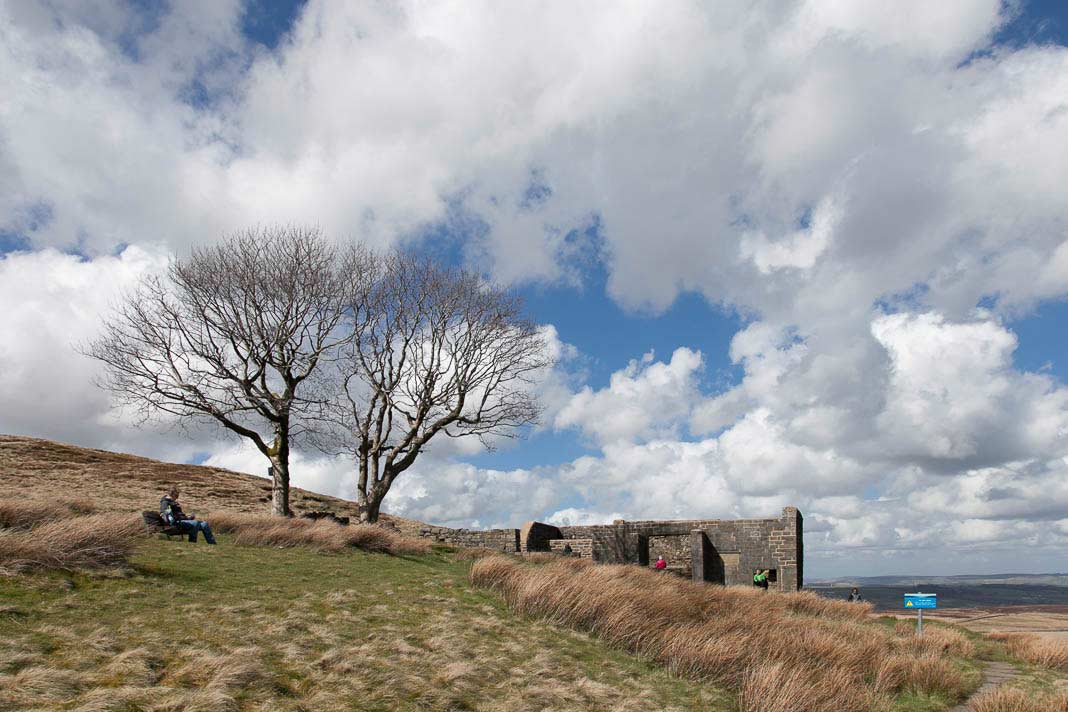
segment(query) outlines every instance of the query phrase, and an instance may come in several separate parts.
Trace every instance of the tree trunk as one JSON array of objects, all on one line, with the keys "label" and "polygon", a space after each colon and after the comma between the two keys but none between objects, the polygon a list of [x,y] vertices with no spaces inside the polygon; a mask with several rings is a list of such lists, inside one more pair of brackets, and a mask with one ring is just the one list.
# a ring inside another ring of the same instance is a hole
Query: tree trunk
[{"label": "tree trunk", "polygon": [[289,505],[289,480],[288,445],[270,458],[272,463],[272,514],[282,516],[291,516],[291,511]]},{"label": "tree trunk", "polygon": [[374,492],[370,495],[366,495],[361,491],[358,496],[359,514],[359,519],[360,523],[377,523],[379,516],[383,496]]}]

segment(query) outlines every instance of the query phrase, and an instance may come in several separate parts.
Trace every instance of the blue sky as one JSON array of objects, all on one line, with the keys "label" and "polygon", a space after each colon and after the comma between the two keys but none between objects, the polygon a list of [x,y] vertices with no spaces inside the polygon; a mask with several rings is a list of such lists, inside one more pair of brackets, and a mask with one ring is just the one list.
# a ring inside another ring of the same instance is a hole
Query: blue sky
[{"label": "blue sky", "polygon": [[[191,433],[136,425],[91,384],[95,373],[70,347],[93,336],[116,293],[176,254],[253,223],[304,222],[381,247],[404,244],[471,267],[519,291],[561,358],[538,386],[546,407],[542,426],[488,454],[458,443],[432,451],[390,496],[387,510],[455,526],[517,525],[534,516],[554,521],[772,515],[788,503],[805,511],[811,566],[816,574],[942,571],[947,559],[962,573],[1068,567],[1068,366],[1062,358],[1068,315],[1068,208],[1061,187],[1068,178],[1068,9],[1062,2],[962,0],[934,12],[930,3],[719,3],[537,5],[228,1],[198,3],[102,3],[94,11],[23,4],[1,7],[0,90],[14,109],[0,119],[0,378],[10,404],[0,415],[0,429],[183,461],[201,461],[261,473],[258,455],[208,429]],[[351,467],[300,451],[294,477],[301,486],[351,497]]]}]

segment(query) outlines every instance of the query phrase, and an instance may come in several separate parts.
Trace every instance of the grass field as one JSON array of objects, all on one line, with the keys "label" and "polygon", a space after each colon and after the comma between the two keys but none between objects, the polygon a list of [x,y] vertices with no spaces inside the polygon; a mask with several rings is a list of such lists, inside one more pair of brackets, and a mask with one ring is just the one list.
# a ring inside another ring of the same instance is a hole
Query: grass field
[{"label": "grass field", "polygon": [[711,686],[675,678],[658,666],[608,648],[589,636],[514,617],[497,595],[472,588],[467,580],[468,565],[440,552],[417,557],[396,557],[352,551],[337,553],[234,545],[223,534],[217,547],[154,539],[143,543],[130,570],[88,575],[38,574],[0,579],[0,709],[157,710],[314,710],[331,709],[402,710],[574,710],[732,710],[731,697]]},{"label": "grass field", "polygon": [[[0,436],[0,710],[156,711],[237,710],[668,710],[838,712],[843,690],[861,689],[854,709],[932,712],[949,709],[979,683],[979,670],[987,659],[1011,662],[1022,672],[980,712],[1068,712],[1068,648],[1025,637],[995,640],[936,626],[922,645],[911,637],[911,625],[803,594],[767,597],[759,592],[697,585],[630,567],[584,567],[546,555],[471,562],[480,552],[452,552],[404,535],[419,529],[419,522],[391,518],[399,530],[314,524],[303,519],[262,522],[265,482],[255,477],[195,466],[175,465],[31,439]],[[194,509],[214,519],[221,543],[215,547],[143,536],[138,510],[154,507],[159,493],[171,482],[181,482]],[[297,491],[298,507],[346,512],[351,503]]]},{"label": "grass field", "polygon": [[[400,710],[738,710],[739,697],[702,677],[673,676],[663,664],[621,650],[592,633],[511,611],[499,593],[469,584],[471,564],[440,548],[418,557],[240,545],[224,533],[218,546],[154,539],[143,539],[127,568],[85,573],[34,573],[0,578],[0,710]],[[902,711],[946,710],[955,700],[905,689],[894,697],[892,709]],[[1064,686],[1065,673],[1024,667],[1025,674],[1014,685],[1034,695]],[[964,676],[974,675],[980,659],[1007,658],[1005,645],[973,638],[972,659],[954,662]],[[897,621],[882,618],[866,625],[893,631]]]}]

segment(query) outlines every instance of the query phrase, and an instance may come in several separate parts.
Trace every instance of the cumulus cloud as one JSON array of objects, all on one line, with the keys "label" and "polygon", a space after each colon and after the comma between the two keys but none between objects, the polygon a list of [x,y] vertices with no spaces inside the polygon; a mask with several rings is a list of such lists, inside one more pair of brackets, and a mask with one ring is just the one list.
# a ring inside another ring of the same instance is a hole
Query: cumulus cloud
[{"label": "cumulus cloud", "polygon": [[[1044,556],[1064,543],[1063,534],[1046,522],[1062,520],[1068,504],[1063,484],[1068,430],[1068,389],[1047,375],[1018,371],[1012,363],[1017,337],[993,314],[982,311],[956,322],[937,312],[889,313],[870,312],[867,329],[834,334],[842,348],[835,354],[822,347],[821,337],[756,321],[734,336],[730,356],[745,369],[742,381],[728,392],[708,397],[693,389],[679,412],[691,414],[691,430],[707,437],[691,440],[643,440],[637,431],[603,444],[601,456],[581,458],[562,470],[561,477],[585,498],[588,507],[572,505],[551,516],[596,519],[609,506],[631,518],[700,518],[714,516],[771,516],[787,503],[799,506],[808,518],[807,530],[816,556],[835,557],[851,551],[854,559],[872,565],[881,552],[900,552],[921,561],[920,548],[942,551],[956,547],[977,551],[985,546],[1005,546],[1023,536]],[[592,395],[607,400],[621,389],[607,388]],[[590,403],[590,393],[578,393],[576,403]],[[613,382],[630,375],[633,366],[614,375]],[[585,415],[598,423],[598,411],[588,408]]]},{"label": "cumulus cloud", "polygon": [[669,363],[655,362],[653,352],[645,354],[641,360],[632,360],[626,368],[613,374],[607,388],[596,391],[587,386],[572,396],[555,416],[555,427],[562,428],[577,426],[600,443],[649,437],[676,431],[688,416],[697,392],[696,374],[702,365],[701,353],[682,347],[674,352]]},{"label": "cumulus cloud", "polygon": [[[1064,241],[1064,204],[1052,187],[1064,183],[1067,112],[1062,111],[1068,51],[1057,47],[1000,50],[967,61],[1006,19],[997,0],[945,4],[803,2],[707,5],[552,4],[521,10],[478,4],[352,6],[310,1],[275,54],[240,39],[238,3],[181,4],[149,22],[129,13],[6,6],[2,89],[16,111],[4,115],[4,215],[15,216],[45,205],[49,218],[28,230],[36,245],[82,245],[97,251],[152,235],[180,248],[236,227],[277,219],[319,221],[329,232],[391,242],[445,216],[455,200],[483,226],[464,248],[506,280],[565,278],[576,246],[568,236],[597,216],[611,266],[609,290],[622,304],[665,307],[683,288],[793,322],[827,315],[929,281],[931,307],[966,311],[984,294],[999,294],[1006,308],[1062,292],[1066,283],[1053,256]],[[1047,266],[1042,280],[1021,280],[1026,269]],[[202,87],[208,100],[191,97],[190,86]]]},{"label": "cumulus cloud", "polygon": [[0,360],[0,390],[3,394],[3,406],[0,410],[0,432],[31,435],[87,445],[179,458],[191,457],[198,449],[198,440],[163,429],[161,423],[140,425],[133,415],[114,411],[108,394],[93,385],[100,372],[96,363],[76,351],[99,334],[100,320],[112,302],[147,272],[159,270],[166,264],[167,255],[158,248],[130,246],[119,255],[87,260],[51,249],[35,252],[13,253],[0,259]]},{"label": "cumulus cloud", "polygon": [[1065,451],[1068,428],[1068,390],[1047,376],[1014,371],[1011,358],[1017,344],[1016,336],[992,319],[949,324],[938,314],[915,315],[899,314],[877,318],[871,326],[874,336],[890,354],[892,372],[889,380],[886,406],[876,419],[882,450],[887,456],[920,460],[932,468],[991,465],[1027,457],[1050,457]]},{"label": "cumulus cloud", "polygon": [[[579,280],[576,263],[594,253],[604,259],[610,296],[625,307],[661,310],[686,290],[745,315],[729,351],[743,378],[721,394],[702,391],[704,355],[683,344],[668,360],[636,359],[601,389],[583,386],[567,368],[545,373],[546,428],[578,431],[598,450],[556,471],[483,471],[457,461],[471,451],[439,447],[429,468],[412,474],[394,499],[399,512],[452,522],[500,523],[534,508],[568,522],[612,516],[762,516],[789,502],[807,510],[814,552],[911,551],[908,542],[942,542],[981,555],[1017,539],[1048,548],[1068,537],[1058,486],[1066,432],[1065,387],[1051,376],[1014,369],[1011,318],[1068,292],[1068,208],[1060,188],[1068,182],[1068,49],[1060,46],[990,47],[1016,5],[993,0],[930,2],[583,3],[509,7],[477,2],[352,5],[310,0],[276,51],[260,49],[240,36],[240,2],[176,3],[161,11],[110,3],[0,5],[0,232],[25,240],[36,252],[0,261],[0,334],[0,374],[7,398],[0,428],[88,442],[127,443],[101,395],[84,384],[93,371],[63,347],[90,334],[109,290],[162,259],[162,246],[179,252],[231,229],[277,220],[318,222],[330,233],[382,243],[416,239],[427,226],[446,222],[463,237],[463,256],[506,282]],[[306,462],[309,481],[328,489],[344,479],[334,465]],[[76,247],[84,261],[51,249]],[[550,348],[568,349],[548,330]]]},{"label": "cumulus cloud", "polygon": [[[318,454],[295,450],[291,452],[290,467],[291,485],[315,492],[352,500],[355,496],[357,475],[353,461],[345,457],[327,458]],[[212,453],[202,464],[206,466],[216,467],[267,477],[268,460],[249,441],[243,440],[214,448]]]}]

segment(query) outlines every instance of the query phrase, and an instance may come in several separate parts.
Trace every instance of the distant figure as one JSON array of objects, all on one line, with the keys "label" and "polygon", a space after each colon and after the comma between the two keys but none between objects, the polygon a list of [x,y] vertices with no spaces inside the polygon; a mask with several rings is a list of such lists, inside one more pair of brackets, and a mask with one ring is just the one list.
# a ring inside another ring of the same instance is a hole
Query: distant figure
[{"label": "distant figure", "polygon": [[858,588],[854,587],[849,594],[847,600],[850,602],[862,602],[863,600]]},{"label": "distant figure", "polygon": [[666,570],[667,564],[662,555],[660,555],[655,563],[655,570]]},{"label": "distant figure", "polygon": [[569,557],[574,555],[573,549],[571,548],[570,544],[565,544],[562,552],[564,556],[569,556]]},{"label": "distant figure", "polygon": [[764,570],[758,570],[756,574],[754,574],[753,581],[753,585],[766,590],[768,589],[768,579],[770,571],[768,568]]},{"label": "distant figure", "polygon": [[194,515],[184,513],[178,501],[180,493],[178,486],[173,486],[168,494],[161,498],[160,505],[160,515],[167,524],[176,526],[188,533],[188,541],[196,544],[198,532],[203,532],[207,543],[213,546],[216,542],[207,522],[196,519]]}]

